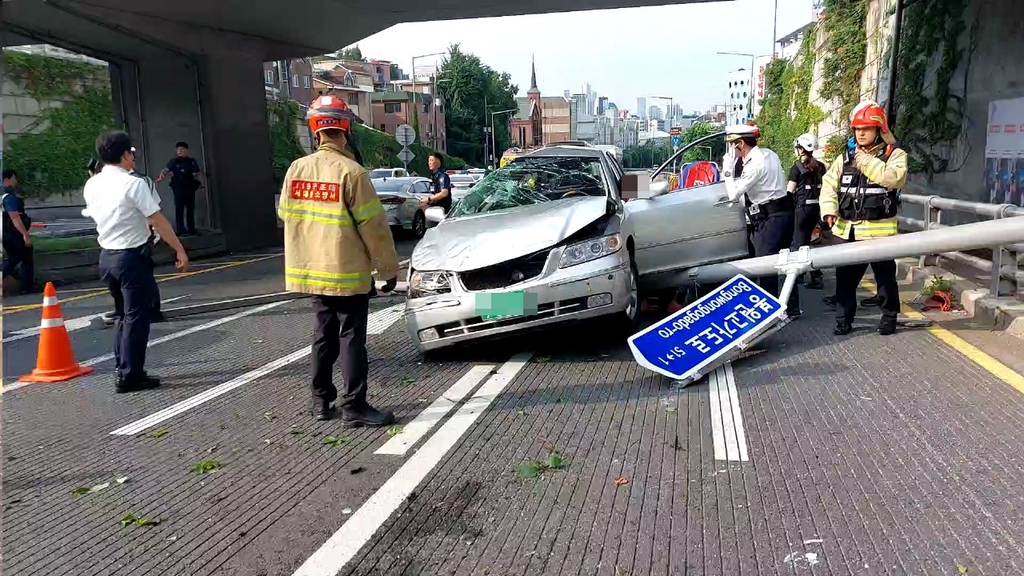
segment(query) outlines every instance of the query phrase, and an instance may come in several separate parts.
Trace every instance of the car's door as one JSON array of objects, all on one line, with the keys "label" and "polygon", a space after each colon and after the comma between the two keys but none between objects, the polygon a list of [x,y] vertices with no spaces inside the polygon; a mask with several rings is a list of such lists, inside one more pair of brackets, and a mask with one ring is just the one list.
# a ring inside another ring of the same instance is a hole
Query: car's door
[{"label": "car's door", "polygon": [[[641,277],[666,272],[680,270],[704,264],[731,260],[748,256],[746,225],[742,202],[729,202],[724,182],[717,182],[674,191],[652,198],[636,199],[626,203],[625,209],[634,231],[637,267]],[[702,140],[689,145],[698,145]]]}]

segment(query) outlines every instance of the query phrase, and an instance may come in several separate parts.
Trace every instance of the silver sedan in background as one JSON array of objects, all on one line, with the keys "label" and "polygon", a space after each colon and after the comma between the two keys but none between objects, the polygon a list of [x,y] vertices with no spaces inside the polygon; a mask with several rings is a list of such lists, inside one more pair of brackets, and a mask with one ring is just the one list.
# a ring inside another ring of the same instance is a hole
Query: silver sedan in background
[{"label": "silver sedan in background", "polygon": [[420,198],[431,195],[431,183],[429,179],[418,177],[399,177],[371,179],[378,196],[386,211],[389,223],[394,231],[400,231],[410,233],[416,238],[422,238],[427,228],[427,222],[420,202]]}]

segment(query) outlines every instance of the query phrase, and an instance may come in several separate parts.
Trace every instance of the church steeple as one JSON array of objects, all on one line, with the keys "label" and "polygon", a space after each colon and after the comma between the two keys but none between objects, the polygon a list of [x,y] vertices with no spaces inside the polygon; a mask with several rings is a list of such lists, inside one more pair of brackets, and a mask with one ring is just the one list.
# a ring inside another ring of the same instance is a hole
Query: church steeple
[{"label": "church steeple", "polygon": [[535,93],[539,94],[540,91],[537,85],[535,59],[532,55],[531,58],[531,86],[528,93]]}]

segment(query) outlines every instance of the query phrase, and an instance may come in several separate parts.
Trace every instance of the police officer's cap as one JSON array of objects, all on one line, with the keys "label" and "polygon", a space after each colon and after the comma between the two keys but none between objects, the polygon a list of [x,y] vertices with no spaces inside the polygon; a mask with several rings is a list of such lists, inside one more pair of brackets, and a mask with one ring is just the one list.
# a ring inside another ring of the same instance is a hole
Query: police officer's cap
[{"label": "police officer's cap", "polygon": [[732,142],[747,137],[756,139],[760,137],[760,131],[756,126],[743,124],[745,125],[734,125],[726,127],[726,134],[725,138],[727,142]]}]

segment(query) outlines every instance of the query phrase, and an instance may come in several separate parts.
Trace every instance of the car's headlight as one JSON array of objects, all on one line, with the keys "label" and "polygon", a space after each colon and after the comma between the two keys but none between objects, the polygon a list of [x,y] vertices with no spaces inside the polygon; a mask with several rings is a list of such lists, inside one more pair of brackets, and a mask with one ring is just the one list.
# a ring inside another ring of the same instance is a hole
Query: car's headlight
[{"label": "car's headlight", "polygon": [[619,233],[607,236],[587,240],[567,245],[563,251],[558,268],[565,268],[584,263],[616,253],[622,247],[622,241]]},{"label": "car's headlight", "polygon": [[450,277],[449,273],[441,271],[412,271],[409,282],[409,298],[416,298],[440,294],[449,293],[451,289]]}]

